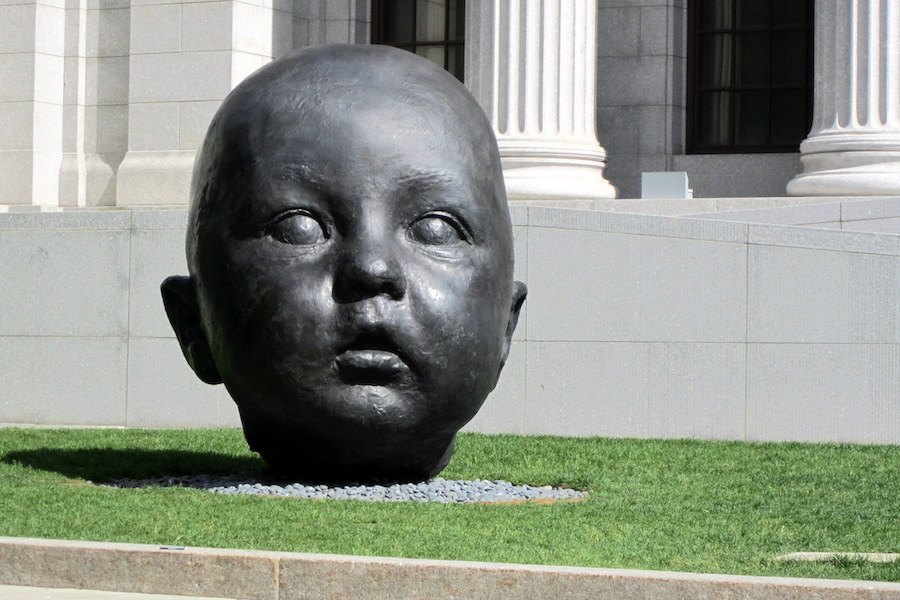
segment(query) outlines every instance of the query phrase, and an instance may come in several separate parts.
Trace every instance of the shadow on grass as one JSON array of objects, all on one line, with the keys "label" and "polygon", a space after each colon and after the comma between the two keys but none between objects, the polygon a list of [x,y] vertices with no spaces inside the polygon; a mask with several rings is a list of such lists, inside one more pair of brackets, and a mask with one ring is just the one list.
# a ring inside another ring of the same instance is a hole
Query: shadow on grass
[{"label": "shadow on grass", "polygon": [[86,479],[97,482],[123,478],[147,478],[177,475],[247,473],[264,473],[266,464],[258,457],[238,457],[222,454],[176,450],[112,449],[107,448],[75,449],[37,448],[39,449],[8,452],[0,459],[2,463],[25,466],[35,469],[60,473],[66,477]]}]

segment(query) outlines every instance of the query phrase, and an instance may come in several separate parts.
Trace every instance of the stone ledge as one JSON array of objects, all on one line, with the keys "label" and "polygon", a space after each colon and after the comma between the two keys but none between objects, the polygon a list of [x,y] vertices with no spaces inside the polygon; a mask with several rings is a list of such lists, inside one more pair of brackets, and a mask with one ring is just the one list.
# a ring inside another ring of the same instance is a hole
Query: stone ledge
[{"label": "stone ledge", "polygon": [[522,600],[552,598],[582,599],[627,598],[728,598],[732,600],[773,600],[809,598],[819,600],[900,600],[900,583],[761,577],[627,570],[308,554],[202,548],[163,547],[148,545],[0,537],[0,584],[228,598],[279,600],[322,598],[412,599],[455,598],[463,599]]},{"label": "stone ledge", "polygon": [[895,561],[900,560],[900,554],[896,553],[862,552],[794,552],[777,557],[776,560],[786,561],[824,562],[843,559],[847,560],[856,561],[878,563],[889,563]]}]

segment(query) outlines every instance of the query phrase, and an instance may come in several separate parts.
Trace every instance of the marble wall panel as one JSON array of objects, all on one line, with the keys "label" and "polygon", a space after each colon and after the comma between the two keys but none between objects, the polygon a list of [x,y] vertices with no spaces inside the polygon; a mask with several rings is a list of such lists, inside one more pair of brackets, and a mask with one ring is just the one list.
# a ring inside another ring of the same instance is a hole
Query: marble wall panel
[{"label": "marble wall panel", "polygon": [[488,397],[478,414],[466,425],[465,430],[483,433],[503,433],[522,434],[526,433],[526,372],[528,343],[514,340],[507,363],[501,373],[497,387]]},{"label": "marble wall panel", "polygon": [[633,235],[534,228],[529,231],[528,254],[530,287],[528,322],[528,339],[543,341],[669,341],[736,342],[744,340],[746,323],[746,247],[739,244]]},{"label": "marble wall panel", "polygon": [[526,432],[533,434],[627,437],[700,437],[708,439],[741,439],[743,435],[744,400],[744,346],[740,344],[700,344],[637,342],[530,342],[527,355]]},{"label": "marble wall panel", "polygon": [[239,427],[240,423],[237,408],[223,385],[208,386],[197,378],[185,360],[176,338],[130,338],[127,373],[128,381],[128,398],[126,424],[131,427],[166,427],[176,423],[181,426],[200,427]]},{"label": "marble wall panel", "polygon": [[748,385],[747,438],[753,440],[784,440],[818,442],[897,443],[900,429],[900,344],[781,344],[750,344],[748,352]]},{"label": "marble wall panel", "polygon": [[749,246],[749,310],[748,333],[750,342],[870,343],[900,343],[900,257],[814,249],[765,246]]},{"label": "marble wall panel", "polygon": [[125,372],[128,340],[120,337],[22,336],[0,335],[0,362],[3,366],[3,383],[0,387],[0,422],[6,423],[87,426],[100,425],[125,426],[126,390]]},{"label": "marble wall panel", "polygon": [[127,333],[127,303],[129,280],[128,258],[129,234],[125,231],[71,231],[9,230],[0,232],[0,295],[4,306],[0,313],[0,335],[84,337],[124,337]]}]

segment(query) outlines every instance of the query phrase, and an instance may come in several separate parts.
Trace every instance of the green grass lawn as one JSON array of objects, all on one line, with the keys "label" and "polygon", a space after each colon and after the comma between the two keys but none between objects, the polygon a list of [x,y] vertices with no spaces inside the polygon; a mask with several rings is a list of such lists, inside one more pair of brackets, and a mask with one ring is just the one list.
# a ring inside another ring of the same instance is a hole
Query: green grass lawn
[{"label": "green grass lawn", "polygon": [[122,477],[262,471],[263,463],[247,449],[239,430],[74,430],[0,429],[0,535],[348,554],[704,572],[900,581],[900,560],[883,566],[844,560],[825,564],[779,563],[772,558],[791,551],[900,552],[900,446],[819,445],[462,435],[453,461],[442,477],[504,479],[517,483],[565,485],[590,491],[588,502],[547,505],[452,505],[309,500],[223,495],[181,488],[112,489],[94,486],[87,482]]}]

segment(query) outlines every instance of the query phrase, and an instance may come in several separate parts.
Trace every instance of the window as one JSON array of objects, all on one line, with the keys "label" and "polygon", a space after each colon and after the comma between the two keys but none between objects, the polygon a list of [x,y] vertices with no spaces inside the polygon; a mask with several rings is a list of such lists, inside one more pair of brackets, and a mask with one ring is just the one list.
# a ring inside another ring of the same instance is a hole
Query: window
[{"label": "window", "polygon": [[688,7],[688,40],[687,145],[689,152],[778,152],[795,151],[810,129],[812,114],[812,83],[813,49],[812,30],[813,0],[690,0]]},{"label": "window", "polygon": [[434,62],[446,69],[462,81],[464,73],[464,24],[465,4],[464,0],[374,0],[372,8],[372,42],[394,46],[413,52]]}]

